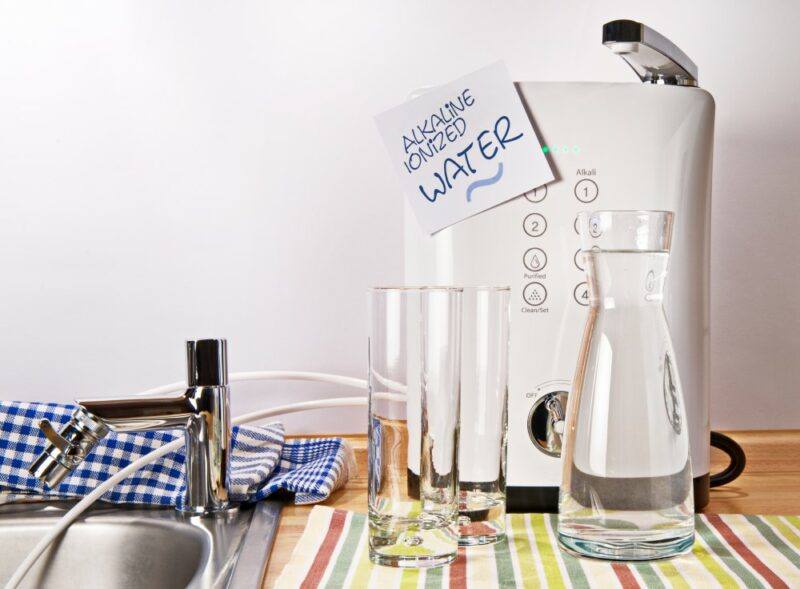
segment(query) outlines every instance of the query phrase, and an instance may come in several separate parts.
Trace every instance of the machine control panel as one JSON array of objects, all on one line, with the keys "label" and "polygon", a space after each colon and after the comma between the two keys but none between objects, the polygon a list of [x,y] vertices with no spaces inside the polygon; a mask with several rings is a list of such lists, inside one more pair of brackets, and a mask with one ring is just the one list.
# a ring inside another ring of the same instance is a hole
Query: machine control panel
[{"label": "machine control panel", "polygon": [[[522,254],[522,313],[530,313],[535,306],[537,313],[546,312],[556,300],[562,303],[587,307],[589,301],[583,256],[580,249],[578,214],[583,211],[595,210],[601,202],[597,168],[573,166],[573,178],[555,182],[525,193],[523,202],[528,203],[523,212],[522,225],[525,239],[521,242],[527,247]],[[562,286],[566,275],[572,286],[568,292],[548,292],[548,270],[553,277],[552,282]],[[557,259],[547,252],[564,252],[573,251],[572,259]],[[571,227],[573,232],[566,234],[561,227]],[[574,247],[564,248],[564,242]],[[552,150],[553,155],[561,150]]]},{"label": "machine control panel", "polygon": [[[563,178],[525,194],[517,209],[523,228],[517,243],[521,246],[522,265],[517,262],[521,298],[519,310],[531,323],[522,328],[532,333],[542,330],[570,339],[580,337],[589,296],[584,259],[580,247],[578,216],[581,212],[594,210],[603,206],[597,168],[586,166],[586,153],[562,154],[561,150],[552,150],[552,156]],[[514,413],[514,461],[532,451],[546,461],[552,460],[539,475],[540,480],[557,481],[560,477],[559,458],[563,432],[563,418],[571,385],[571,373],[578,344],[576,340],[574,350],[567,348],[552,351],[540,350],[536,360],[541,363],[529,376],[541,374],[559,379],[534,386],[524,380],[512,391],[515,396],[513,404],[521,410]],[[527,442],[524,450],[520,447],[519,430],[522,426],[526,432]],[[516,484],[520,480],[518,471],[514,477]]]}]

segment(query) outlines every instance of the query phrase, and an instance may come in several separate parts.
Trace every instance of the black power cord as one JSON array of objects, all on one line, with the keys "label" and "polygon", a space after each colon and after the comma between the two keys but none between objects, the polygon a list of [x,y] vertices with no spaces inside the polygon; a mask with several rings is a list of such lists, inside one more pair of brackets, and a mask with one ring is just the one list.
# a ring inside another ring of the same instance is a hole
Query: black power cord
[{"label": "black power cord", "polygon": [[719,432],[711,431],[711,438],[710,442],[711,446],[720,449],[728,455],[730,461],[727,467],[723,471],[710,475],[710,487],[714,488],[732,482],[743,472],[746,465],[746,456],[741,446],[731,438]]}]

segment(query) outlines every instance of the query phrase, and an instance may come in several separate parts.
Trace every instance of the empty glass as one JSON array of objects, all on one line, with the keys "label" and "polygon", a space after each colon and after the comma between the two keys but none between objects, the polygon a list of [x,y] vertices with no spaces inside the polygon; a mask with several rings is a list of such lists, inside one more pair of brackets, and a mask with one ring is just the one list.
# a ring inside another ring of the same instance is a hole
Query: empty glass
[{"label": "empty glass", "polygon": [[506,494],[505,473],[507,438],[507,396],[510,288],[506,287],[465,287],[462,300],[461,415],[459,450],[459,545],[472,545],[496,542],[505,536]]},{"label": "empty glass", "polygon": [[458,545],[458,473],[457,468],[460,374],[461,288],[432,287],[428,288],[374,288],[369,291],[369,404],[368,447],[369,557],[376,564],[402,567],[436,566],[451,562],[456,556]]},{"label": "empty glass", "polygon": [[693,499],[687,421],[675,357],[662,305],[672,231],[673,213],[660,211],[602,211],[580,215],[580,231],[589,287],[590,306],[568,409],[559,510],[558,536],[562,547],[579,555],[618,560],[642,560],[670,557],[690,550],[694,539]]}]

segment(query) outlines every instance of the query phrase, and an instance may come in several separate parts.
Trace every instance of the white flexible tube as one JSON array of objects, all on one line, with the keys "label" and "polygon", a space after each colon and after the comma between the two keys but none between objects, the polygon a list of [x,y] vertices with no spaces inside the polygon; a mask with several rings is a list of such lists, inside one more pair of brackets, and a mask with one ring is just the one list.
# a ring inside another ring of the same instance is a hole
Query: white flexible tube
[{"label": "white flexible tube", "polygon": [[[323,373],[300,371],[251,371],[231,373],[228,378],[230,382],[273,380],[296,380],[331,383],[363,389],[368,388],[365,380],[352,377]],[[184,390],[186,386],[186,381],[180,381],[157,387],[133,394],[136,396],[155,395]]]},{"label": "white flexible tube", "polygon": [[[184,443],[184,438],[179,438],[134,461],[99,485],[68,511],[59,521],[37,544],[19,566],[6,584],[4,589],[15,589],[48,546],[76,519],[111,488],[144,466],[181,447]],[[367,397],[340,397],[289,404],[246,414],[233,419],[233,424],[247,423],[275,416],[315,409],[367,405]],[[355,378],[321,373],[265,371],[265,372],[232,373],[229,380],[307,380],[337,384],[363,389],[368,388],[365,380]],[[164,393],[183,389],[186,383],[174,383],[146,391],[144,394]]]}]

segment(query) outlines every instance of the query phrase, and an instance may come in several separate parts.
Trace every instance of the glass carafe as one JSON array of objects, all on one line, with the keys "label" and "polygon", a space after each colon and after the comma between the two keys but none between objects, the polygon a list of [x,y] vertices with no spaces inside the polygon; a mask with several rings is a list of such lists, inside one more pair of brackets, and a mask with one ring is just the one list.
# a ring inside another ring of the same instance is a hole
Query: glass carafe
[{"label": "glass carafe", "polygon": [[589,311],[567,413],[558,531],[560,543],[566,550],[585,556],[618,560],[646,560],[673,556],[690,550],[694,539],[693,501],[688,428],[674,352],[662,304],[674,215],[664,211],[601,211],[580,214],[581,241],[589,286]]}]

